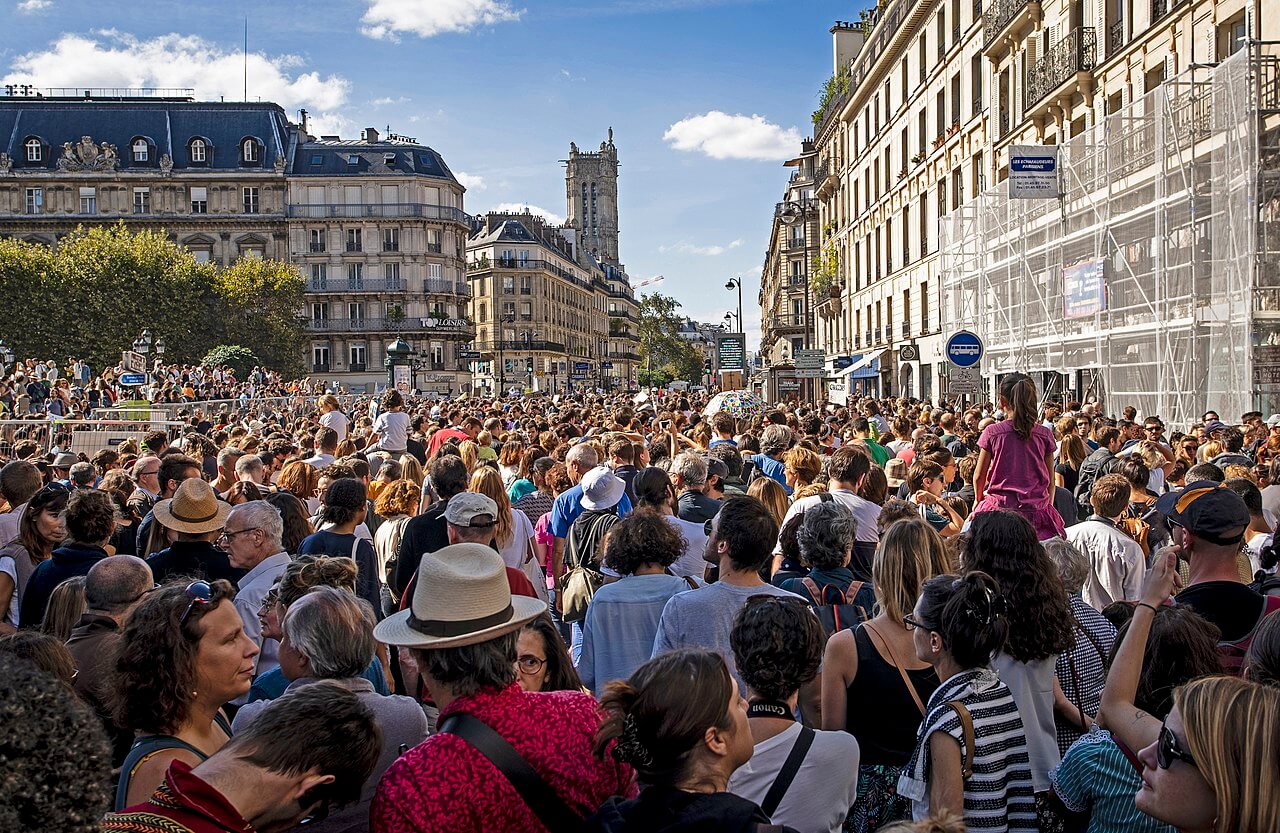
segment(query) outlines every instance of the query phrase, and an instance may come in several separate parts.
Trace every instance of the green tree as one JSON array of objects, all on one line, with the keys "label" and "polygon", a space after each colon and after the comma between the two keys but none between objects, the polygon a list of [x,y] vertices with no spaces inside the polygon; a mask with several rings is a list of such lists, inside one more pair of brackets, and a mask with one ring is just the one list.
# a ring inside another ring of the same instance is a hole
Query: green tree
[{"label": "green tree", "polygon": [[643,369],[652,373],[664,371],[669,381],[677,379],[696,382],[701,375],[702,361],[698,350],[678,333],[685,319],[678,314],[681,304],[673,298],[657,292],[642,298],[639,309],[638,334],[640,345],[640,358]]},{"label": "green tree", "polygon": [[226,366],[231,368],[236,375],[237,379],[246,379],[254,368],[262,365],[261,360],[249,349],[240,345],[219,345],[208,352],[202,360],[203,364],[214,366]]},{"label": "green tree", "polygon": [[304,306],[304,282],[297,268],[285,262],[250,257],[241,259],[231,266],[216,271],[215,286],[225,315],[221,342],[248,346],[269,367],[287,375],[301,373],[305,343],[305,334],[299,312]]}]

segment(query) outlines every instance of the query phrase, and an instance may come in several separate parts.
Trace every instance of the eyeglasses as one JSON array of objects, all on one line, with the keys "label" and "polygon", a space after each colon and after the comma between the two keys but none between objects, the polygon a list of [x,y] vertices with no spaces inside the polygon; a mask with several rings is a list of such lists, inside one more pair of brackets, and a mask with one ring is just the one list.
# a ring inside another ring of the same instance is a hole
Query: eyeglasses
[{"label": "eyeglasses", "polygon": [[1197,766],[1195,759],[1190,753],[1182,749],[1180,744],[1173,732],[1168,728],[1167,723],[1162,723],[1156,749],[1156,759],[1158,767],[1162,769],[1170,769],[1174,760],[1180,760],[1192,766]]},{"label": "eyeglasses", "polygon": [[158,475],[159,468],[153,470],[140,472],[138,473],[137,477],[141,478],[141,477]]},{"label": "eyeglasses", "polygon": [[279,597],[278,590],[272,589],[265,596],[260,606],[260,609],[264,609],[269,608],[277,604]]},{"label": "eyeglasses", "polygon": [[919,621],[914,619],[910,616],[904,616],[902,620],[904,626],[909,632],[917,629],[928,631],[928,627]]},{"label": "eyeglasses", "polygon": [[228,531],[226,530],[216,539],[220,542],[225,540],[229,543],[235,536],[246,533],[259,530],[261,528],[247,528],[242,530]]},{"label": "eyeglasses", "polygon": [[531,675],[539,673],[546,663],[546,660],[529,654],[523,654],[518,657],[516,661],[516,665],[520,672]]},{"label": "eyeglasses", "polygon": [[161,585],[157,583],[151,587],[144,590],[136,596],[126,602],[128,604],[133,604],[156,590],[160,589]]},{"label": "eyeglasses", "polygon": [[212,603],[212,586],[206,581],[196,581],[187,585],[184,592],[190,602],[179,621],[180,627],[185,625],[196,605],[208,605]]}]

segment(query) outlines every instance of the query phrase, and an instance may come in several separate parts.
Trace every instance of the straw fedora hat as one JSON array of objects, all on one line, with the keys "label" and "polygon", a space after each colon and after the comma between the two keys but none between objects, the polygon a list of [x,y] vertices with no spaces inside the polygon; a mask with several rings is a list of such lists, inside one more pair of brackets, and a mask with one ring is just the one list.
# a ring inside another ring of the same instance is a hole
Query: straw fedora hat
[{"label": "straw fedora hat", "polygon": [[475,543],[458,543],[424,555],[419,568],[410,609],[394,614],[377,625],[373,634],[378,641],[391,645],[431,649],[464,646],[483,642],[518,629],[545,611],[547,605],[539,599],[511,594],[505,564],[498,553],[486,545]]},{"label": "straw fedora hat", "polygon": [[223,529],[231,510],[231,505],[217,499],[212,486],[199,477],[186,479],[178,486],[173,498],[157,502],[153,509],[155,519],[166,528],[185,533],[202,534]]}]

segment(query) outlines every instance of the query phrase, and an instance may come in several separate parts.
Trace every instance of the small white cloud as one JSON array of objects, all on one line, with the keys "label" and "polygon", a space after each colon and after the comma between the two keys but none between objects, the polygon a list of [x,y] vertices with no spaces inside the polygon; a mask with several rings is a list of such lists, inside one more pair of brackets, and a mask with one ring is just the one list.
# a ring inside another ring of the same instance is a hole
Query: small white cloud
[{"label": "small white cloud", "polygon": [[394,97],[386,96],[375,99],[369,103],[373,106],[378,107],[383,106],[387,106],[407,103],[411,100],[405,96]]},{"label": "small white cloud", "polygon": [[587,79],[583,76],[574,75],[568,68],[560,68],[560,76],[566,80],[574,82],[585,82]]},{"label": "small white cloud", "polygon": [[21,0],[16,7],[18,12],[28,14],[39,12],[47,9],[52,6],[52,0]]},{"label": "small white cloud", "polygon": [[743,245],[744,241],[739,238],[727,244],[721,245],[699,246],[686,242],[670,245],[663,245],[659,247],[659,253],[678,253],[705,256],[718,256]]},{"label": "small white cloud", "polygon": [[402,32],[428,38],[439,34],[467,32],[477,27],[516,21],[523,15],[523,10],[513,9],[507,0],[366,0],[368,7],[362,18],[362,32],[367,36],[378,39],[396,39]]},{"label": "small white cloud", "polygon": [[711,111],[705,114],[684,119],[670,126],[663,137],[675,150],[700,152],[714,159],[737,159],[769,161],[786,159],[798,152],[803,137],[797,128],[784,128],[770,122],[761,115],[732,115],[719,111]]},{"label": "small white cloud", "polygon": [[564,217],[544,208],[527,203],[507,202],[495,206],[492,210],[499,213],[516,213],[527,211],[544,219],[554,225],[562,225],[566,222]]},{"label": "small white cloud", "polygon": [[474,175],[460,171],[455,171],[454,175],[460,184],[470,191],[479,191],[486,189],[486,182],[482,175]]}]

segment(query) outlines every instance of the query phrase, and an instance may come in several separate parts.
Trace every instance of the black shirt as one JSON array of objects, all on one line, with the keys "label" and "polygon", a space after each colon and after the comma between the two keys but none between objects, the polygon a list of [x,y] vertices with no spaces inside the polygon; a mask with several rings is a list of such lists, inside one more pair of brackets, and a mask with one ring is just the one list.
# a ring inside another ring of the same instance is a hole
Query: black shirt
[{"label": "black shirt", "polygon": [[208,541],[175,541],[169,547],[158,552],[146,560],[156,583],[163,584],[172,578],[181,576],[210,581],[224,579],[238,586],[238,582],[248,571],[231,567],[227,554]]},{"label": "black shirt", "polygon": [[442,500],[433,505],[420,515],[410,519],[404,526],[394,575],[389,576],[389,583],[398,597],[417,572],[423,555],[440,549],[449,545],[447,523],[443,515],[448,502]]},{"label": "black shirt", "polygon": [[1228,581],[1211,581],[1192,585],[1175,596],[1178,603],[1187,605],[1220,629],[1223,641],[1234,641],[1245,637],[1254,627],[1263,613],[1265,598],[1245,585],[1238,582]]},{"label": "black shirt", "polygon": [[703,523],[712,518],[719,512],[720,502],[696,491],[685,491],[678,496],[678,515],[680,519],[695,523]]}]

